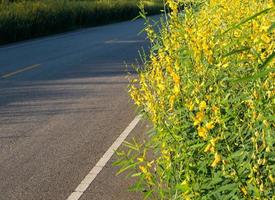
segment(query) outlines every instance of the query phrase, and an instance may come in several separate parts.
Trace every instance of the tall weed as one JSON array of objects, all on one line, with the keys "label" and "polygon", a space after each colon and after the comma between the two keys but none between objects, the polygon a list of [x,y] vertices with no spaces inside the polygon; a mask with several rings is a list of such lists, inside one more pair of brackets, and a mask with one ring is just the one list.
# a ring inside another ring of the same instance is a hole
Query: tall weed
[{"label": "tall weed", "polygon": [[139,75],[137,79],[132,80],[130,87],[130,95],[148,119],[153,123],[154,127],[147,142],[141,143],[134,142],[128,144],[129,151],[117,152],[120,157],[115,164],[121,167],[121,172],[128,171],[130,175],[138,179],[132,189],[144,192],[146,198],[157,199],[275,199],[275,168],[274,91],[274,52],[275,43],[274,26],[275,16],[274,0],[237,0],[233,1],[221,0],[193,1],[190,8],[190,2],[167,0],[166,5],[171,10],[167,21],[163,20],[160,32],[156,33],[152,25],[148,25],[146,30],[152,46],[149,58],[145,62],[145,67],[138,71]]}]

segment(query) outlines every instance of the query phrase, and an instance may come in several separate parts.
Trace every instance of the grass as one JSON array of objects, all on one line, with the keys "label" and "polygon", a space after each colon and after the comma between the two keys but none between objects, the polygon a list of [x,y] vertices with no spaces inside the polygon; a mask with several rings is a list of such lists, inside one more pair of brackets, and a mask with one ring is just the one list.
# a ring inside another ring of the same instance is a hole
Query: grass
[{"label": "grass", "polygon": [[[135,18],[139,13],[138,0],[127,1],[125,0],[60,0],[47,0],[41,1],[37,0],[27,1],[6,1],[8,0],[0,2],[0,44],[8,43],[46,35],[53,34],[85,27],[95,26]],[[162,5],[159,0],[150,0],[148,1],[144,1],[146,11],[151,14],[159,13]]]}]

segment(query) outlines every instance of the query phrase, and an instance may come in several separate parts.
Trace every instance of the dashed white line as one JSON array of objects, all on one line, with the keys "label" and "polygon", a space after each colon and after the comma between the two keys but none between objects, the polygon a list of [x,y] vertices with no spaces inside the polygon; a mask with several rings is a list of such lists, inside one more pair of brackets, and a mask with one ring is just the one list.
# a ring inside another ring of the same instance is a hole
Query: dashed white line
[{"label": "dashed white line", "polygon": [[136,126],[140,120],[142,116],[136,116],[134,119],[109,148],[97,163],[92,169],[81,182],[76,188],[74,192],[66,199],[69,200],[79,200],[80,198],[90,185],[96,177],[101,171],[113,155],[114,153],[120,146],[127,137]]},{"label": "dashed white line", "polygon": [[28,66],[24,68],[20,69],[10,73],[3,75],[2,78],[8,78],[17,74],[27,71],[31,70],[40,66],[40,64],[33,64],[35,65]]}]

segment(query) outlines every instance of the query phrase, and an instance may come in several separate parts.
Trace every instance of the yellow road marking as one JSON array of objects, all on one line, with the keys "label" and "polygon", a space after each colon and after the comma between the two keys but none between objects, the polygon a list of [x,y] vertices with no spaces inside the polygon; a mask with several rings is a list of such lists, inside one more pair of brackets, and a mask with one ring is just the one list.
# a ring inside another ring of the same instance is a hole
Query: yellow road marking
[{"label": "yellow road marking", "polygon": [[30,70],[40,66],[40,64],[33,64],[35,65],[28,66],[24,68],[20,69],[10,73],[4,75],[0,78],[8,78],[17,74]]}]

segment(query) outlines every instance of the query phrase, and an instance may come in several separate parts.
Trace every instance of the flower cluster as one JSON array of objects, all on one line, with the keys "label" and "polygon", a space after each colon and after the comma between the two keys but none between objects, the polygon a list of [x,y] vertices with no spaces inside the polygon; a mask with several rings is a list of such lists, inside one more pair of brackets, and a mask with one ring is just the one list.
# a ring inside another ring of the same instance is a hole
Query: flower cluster
[{"label": "flower cluster", "polygon": [[153,149],[154,167],[150,170],[146,170],[141,165],[140,172],[145,174],[144,185],[148,195],[157,199],[273,199],[275,194],[275,169],[274,150],[275,146],[274,113],[275,91],[274,87],[275,69],[274,55],[275,39],[274,28],[275,12],[274,1],[270,0],[214,0],[187,2],[183,0],[167,0],[166,5],[170,7],[169,20],[163,22],[160,34],[152,33],[152,26],[149,33],[153,46],[150,53],[150,59],[145,62],[145,68],[139,72],[139,76],[130,87],[130,93],[135,102],[147,115],[153,123],[155,131],[146,148]]}]

